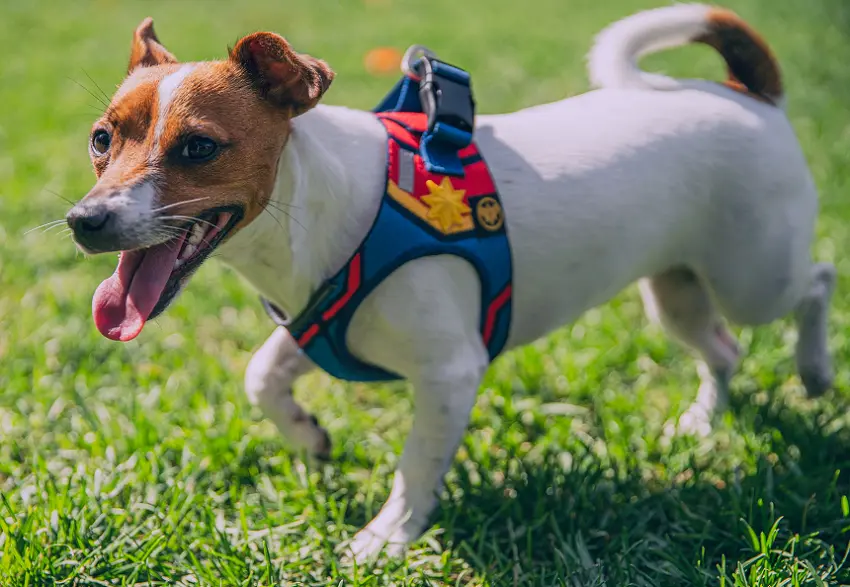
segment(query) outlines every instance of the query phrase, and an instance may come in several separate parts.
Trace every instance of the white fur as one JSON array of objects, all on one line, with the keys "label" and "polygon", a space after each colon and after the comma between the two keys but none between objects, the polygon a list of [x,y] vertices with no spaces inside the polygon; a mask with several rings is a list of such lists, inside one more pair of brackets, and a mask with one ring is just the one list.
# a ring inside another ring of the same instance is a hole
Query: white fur
[{"label": "white fur", "polygon": [[647,54],[686,44],[708,31],[708,16],[713,7],[697,4],[682,4],[676,6],[644,11],[618,21],[606,28],[598,35],[594,46],[588,57],[588,63],[591,82],[594,87],[671,90],[680,88],[680,81],[663,75],[650,74],[639,69],[636,60]]},{"label": "white fur", "polygon": [[261,407],[267,417],[273,421],[295,450],[304,451],[310,456],[329,457],[330,443],[328,435],[292,398],[292,383],[297,377],[310,369],[312,365],[299,350],[295,341],[286,329],[278,327],[262,347],[256,351],[246,371],[245,390],[250,402]]},{"label": "white fur", "polygon": [[154,131],[154,153],[156,152],[165,126],[169,109],[178,90],[185,80],[196,67],[194,64],[184,64],[177,71],[164,77],[159,83],[157,92],[158,100],[158,108],[157,119]]},{"label": "white fur", "polygon": [[[491,169],[504,204],[514,263],[514,312],[507,348],[528,343],[573,320],[639,279],[650,313],[699,355],[702,384],[697,401],[681,426],[699,432],[725,401],[727,385],[737,359],[737,346],[723,324],[725,318],[741,324],[764,324],[796,309],[801,334],[797,352],[802,378],[823,388],[832,379],[826,345],[826,318],[834,274],[828,266],[813,266],[809,251],[817,209],[816,191],[792,128],[781,110],[721,86],[705,82],[679,82],[676,91],[655,92],[629,69],[636,52],[692,38],[703,8],[675,7],[636,16],[602,35],[590,63],[596,82],[617,86],[510,114],[477,117],[476,140]],[[430,257],[406,264],[383,282],[357,310],[348,333],[348,346],[360,358],[406,376],[415,387],[416,418],[386,505],[350,546],[359,560],[374,555],[385,543],[396,553],[422,530],[463,432],[488,359],[478,331],[480,285],[471,265],[456,257]],[[317,286],[341,267],[372,225],[385,182],[386,136],[372,113],[322,106],[294,120],[294,131],[281,158],[272,208],[221,248],[222,256],[264,295],[291,314],[297,314]],[[294,378],[311,367],[284,331],[277,330],[250,366],[246,377],[252,400],[266,406],[282,430],[291,427],[299,409],[287,394]],[[300,447],[315,448],[320,438],[317,430],[286,430]],[[285,209],[292,218],[273,218]]]},{"label": "white fur", "polygon": [[123,188],[119,192],[101,200],[101,205],[114,215],[117,228],[127,238],[140,242],[158,243],[162,236],[155,234],[155,225],[152,221],[154,204],[157,195],[154,187],[148,180],[143,182]]}]

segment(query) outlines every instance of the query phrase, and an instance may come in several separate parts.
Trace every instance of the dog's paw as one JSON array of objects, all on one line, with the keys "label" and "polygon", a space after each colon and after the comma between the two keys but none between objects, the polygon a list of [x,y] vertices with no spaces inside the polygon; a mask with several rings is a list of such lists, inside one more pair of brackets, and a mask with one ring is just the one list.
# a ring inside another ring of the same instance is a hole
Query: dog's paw
[{"label": "dog's paw", "polygon": [[322,462],[328,462],[331,460],[332,442],[327,430],[320,426],[318,431],[321,435],[321,439],[317,444],[313,453],[314,458]]},{"label": "dog's paw", "polygon": [[681,436],[695,436],[701,438],[707,437],[712,432],[712,418],[697,406],[691,406],[680,418],[676,429],[676,433]]},{"label": "dog's paw", "polygon": [[387,558],[399,558],[404,555],[409,539],[402,533],[394,533],[388,537],[377,534],[366,527],[357,533],[349,545],[342,560],[350,563],[355,562],[360,565],[373,564],[378,561],[379,556],[383,554]]},{"label": "dog's paw", "polygon": [[370,523],[356,534],[350,543],[344,545],[343,560],[350,563],[355,561],[359,564],[370,564],[375,563],[380,555],[389,558],[399,558],[403,556],[407,549],[408,544],[415,540],[421,533],[423,529],[423,524],[413,521],[410,516],[396,515],[400,513],[400,509],[394,504],[388,504]]},{"label": "dog's paw", "polygon": [[809,398],[816,398],[821,396],[833,387],[834,375],[830,367],[824,367],[810,368],[800,367],[800,377]]},{"label": "dog's paw", "polygon": [[285,433],[286,438],[296,452],[303,453],[308,457],[320,462],[326,462],[330,460],[332,448],[332,442],[326,429],[321,426],[315,416],[306,413],[304,419],[298,422]]}]

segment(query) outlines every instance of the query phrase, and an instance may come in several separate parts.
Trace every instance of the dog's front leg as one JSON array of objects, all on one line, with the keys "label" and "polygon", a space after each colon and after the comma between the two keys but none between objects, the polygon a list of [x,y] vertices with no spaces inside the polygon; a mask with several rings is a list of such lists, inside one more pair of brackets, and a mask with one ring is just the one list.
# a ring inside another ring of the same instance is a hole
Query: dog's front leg
[{"label": "dog's front leg", "polygon": [[271,419],[291,446],[298,451],[304,451],[310,456],[325,460],[329,457],[331,444],[327,431],[318,424],[315,417],[308,413],[295,401],[292,391],[292,385],[299,376],[314,368],[313,364],[300,350],[296,342],[285,328],[279,326],[250,360],[245,377],[245,390],[250,402],[261,407],[266,417]]},{"label": "dog's front leg", "polygon": [[487,365],[486,351],[481,347],[457,354],[446,362],[431,365],[432,369],[422,370],[422,376],[414,382],[414,421],[395,475],[389,498],[375,518],[356,535],[350,547],[356,561],[363,562],[372,558],[384,549],[389,556],[397,556],[402,553],[406,544],[417,538],[426,527],[429,515],[435,506],[443,478],[451,463],[467,427],[471,409],[475,402],[480,382]]}]

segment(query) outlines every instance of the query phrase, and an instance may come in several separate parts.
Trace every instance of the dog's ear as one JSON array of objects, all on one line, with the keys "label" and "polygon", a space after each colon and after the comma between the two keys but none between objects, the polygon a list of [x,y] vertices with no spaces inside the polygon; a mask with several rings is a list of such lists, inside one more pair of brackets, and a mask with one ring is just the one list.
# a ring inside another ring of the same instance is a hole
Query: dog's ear
[{"label": "dog's ear", "polygon": [[135,68],[153,66],[169,63],[176,63],[177,59],[159,42],[154,30],[152,18],[149,17],[144,19],[135,31],[133,41],[128,69],[128,73],[132,72]]},{"label": "dog's ear", "polygon": [[291,109],[293,117],[314,107],[328,88],[334,77],[334,73],[325,62],[310,56],[296,53],[284,38],[274,33],[260,32],[243,37],[230,52],[230,59],[241,67],[248,75],[254,87],[265,99],[278,106]]}]

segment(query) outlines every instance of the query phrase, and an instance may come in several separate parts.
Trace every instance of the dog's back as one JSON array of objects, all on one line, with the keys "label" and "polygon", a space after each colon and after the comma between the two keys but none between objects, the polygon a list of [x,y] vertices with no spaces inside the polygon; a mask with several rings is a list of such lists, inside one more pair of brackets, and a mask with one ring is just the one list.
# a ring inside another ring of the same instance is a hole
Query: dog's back
[{"label": "dog's back", "polygon": [[[660,272],[671,266],[687,266],[709,274],[732,270],[727,261],[733,253],[741,258],[741,272],[754,277],[750,261],[762,266],[773,257],[793,275],[808,270],[807,248],[817,210],[816,194],[800,146],[782,108],[784,100],[778,65],[763,40],[734,14],[702,5],[684,5],[643,12],[618,22],[601,33],[589,59],[590,76],[599,89],[580,96],[510,114],[480,117],[475,136],[491,167],[504,202],[516,264],[517,282],[533,282],[540,286],[514,294],[517,312],[511,341],[520,344],[536,338],[552,326],[552,316],[542,316],[536,308],[554,308],[558,324],[571,321],[588,308],[603,302],[640,277]],[[642,72],[633,63],[640,54],[688,42],[702,42],[717,48],[729,64],[730,78],[723,84],[700,80],[683,80]],[[784,230],[791,244],[776,247],[774,231],[786,224],[785,218],[793,218],[794,228]],[[747,308],[731,308],[736,317],[749,318]],[[765,313],[773,315],[781,309],[769,308]],[[789,290],[789,299],[800,294]]]}]

